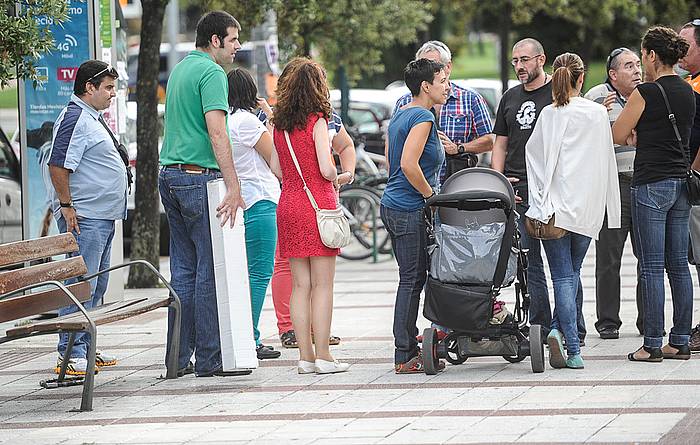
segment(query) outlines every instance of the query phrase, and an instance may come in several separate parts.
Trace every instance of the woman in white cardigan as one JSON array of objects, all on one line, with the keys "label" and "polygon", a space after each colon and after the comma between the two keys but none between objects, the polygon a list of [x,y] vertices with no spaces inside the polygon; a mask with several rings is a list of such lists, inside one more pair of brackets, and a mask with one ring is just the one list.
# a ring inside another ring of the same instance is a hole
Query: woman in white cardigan
[{"label": "woman in white cardigan", "polygon": [[[553,64],[552,91],[553,103],[542,110],[526,148],[526,163],[530,196],[530,207],[525,216],[546,223],[555,217],[554,226],[565,230],[566,234],[558,239],[543,240],[554,289],[555,309],[550,332],[547,339],[551,367],[582,369],[584,365],[581,355],[576,323],[577,315],[576,296],[580,275],[580,269],[591,240],[597,238],[607,208],[609,228],[620,228],[620,199],[614,150],[607,110],[601,105],[579,97],[584,79],[584,66],[580,56],[570,53],[564,53],[556,58]],[[567,358],[564,353],[562,334],[566,339]]]}]

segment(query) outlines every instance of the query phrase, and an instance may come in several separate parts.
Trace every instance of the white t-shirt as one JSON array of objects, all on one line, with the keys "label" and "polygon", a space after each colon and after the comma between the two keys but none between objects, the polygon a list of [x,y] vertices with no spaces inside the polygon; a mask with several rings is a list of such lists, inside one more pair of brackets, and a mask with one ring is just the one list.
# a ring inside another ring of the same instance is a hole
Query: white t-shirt
[{"label": "white t-shirt", "polygon": [[268,200],[278,204],[281,192],[280,184],[263,157],[255,150],[255,145],[259,140],[263,133],[267,132],[265,125],[252,113],[239,109],[229,115],[228,124],[230,138],[232,143],[235,166],[238,177],[241,183],[241,193],[247,209],[251,208],[254,204],[261,200]]}]

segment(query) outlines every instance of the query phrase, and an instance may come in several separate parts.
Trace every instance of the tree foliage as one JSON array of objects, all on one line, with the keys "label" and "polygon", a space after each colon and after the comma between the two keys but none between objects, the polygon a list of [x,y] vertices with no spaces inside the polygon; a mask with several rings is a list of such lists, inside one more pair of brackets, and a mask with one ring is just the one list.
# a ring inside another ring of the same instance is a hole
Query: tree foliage
[{"label": "tree foliage", "polygon": [[353,79],[383,71],[382,53],[396,43],[415,41],[421,31],[425,30],[431,20],[430,4],[417,0],[263,0],[253,3],[242,0],[206,0],[207,9],[223,9],[233,14],[242,24],[245,36],[248,29],[261,23],[268,8],[275,11],[277,17],[278,37],[283,56],[289,57],[299,55],[317,55],[329,72],[334,72],[340,65],[345,66],[349,77]]},{"label": "tree foliage", "polygon": [[20,14],[14,14],[16,4],[15,0],[0,0],[0,64],[0,87],[5,87],[9,81],[16,78],[38,80],[34,65],[37,59],[44,53],[55,48],[52,34],[46,25],[41,26],[37,20],[43,17],[54,23],[62,23],[68,18],[67,4],[65,0],[23,0]]}]

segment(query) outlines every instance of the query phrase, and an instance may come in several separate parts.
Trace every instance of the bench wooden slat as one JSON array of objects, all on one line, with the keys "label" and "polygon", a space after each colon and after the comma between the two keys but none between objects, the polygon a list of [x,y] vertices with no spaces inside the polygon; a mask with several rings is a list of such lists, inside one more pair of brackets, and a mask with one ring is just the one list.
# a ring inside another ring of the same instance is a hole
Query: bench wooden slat
[{"label": "bench wooden slat", "polygon": [[0,245],[0,267],[2,267],[45,258],[67,253],[77,252],[79,248],[75,239],[71,233],[64,233],[64,234],[49,236],[41,238],[16,242]]},{"label": "bench wooden slat", "polygon": [[[139,315],[161,307],[167,307],[170,303],[170,297],[157,297],[155,298],[142,298],[106,304],[94,309],[89,310],[88,313],[96,325],[106,324]],[[6,337],[22,336],[34,333],[55,331],[62,330],[79,330],[87,328],[87,322],[82,313],[79,312],[49,320],[40,320],[30,324],[16,327],[6,330]]]},{"label": "bench wooden slat", "polygon": [[0,273],[0,295],[23,287],[29,285],[49,280],[55,280],[59,281],[87,274],[87,269],[82,257],[78,256],[63,260],[46,263]]},{"label": "bench wooden slat", "polygon": [[[15,297],[4,300],[0,300],[0,323],[44,313],[70,305],[72,302],[69,297],[64,294],[62,290],[55,288],[49,290]],[[77,299],[82,302],[87,301],[91,299],[91,291],[89,282],[81,282],[67,286]]]}]

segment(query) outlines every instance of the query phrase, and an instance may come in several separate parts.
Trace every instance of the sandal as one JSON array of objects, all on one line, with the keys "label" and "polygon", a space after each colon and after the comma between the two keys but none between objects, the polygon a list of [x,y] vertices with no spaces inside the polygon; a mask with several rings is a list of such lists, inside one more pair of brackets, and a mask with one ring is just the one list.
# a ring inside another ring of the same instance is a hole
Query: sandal
[{"label": "sandal", "polygon": [[689,360],[691,356],[691,351],[689,345],[675,345],[670,343],[667,345],[676,350],[676,352],[670,353],[664,352],[662,348],[663,359],[668,359]]},{"label": "sandal", "polygon": [[[341,338],[337,336],[331,335],[329,337],[328,344],[331,345],[339,345],[341,341]],[[315,340],[312,332],[312,343],[316,344],[315,343]]]},{"label": "sandal", "polygon": [[[643,346],[633,353],[628,353],[628,360],[636,362],[662,362],[664,357],[661,348],[657,348]],[[635,354],[642,350],[649,353],[649,357],[645,358],[636,358]]]},{"label": "sandal", "polygon": [[298,348],[298,344],[294,330],[290,330],[281,334],[280,335],[280,339],[281,343],[284,348]]}]

